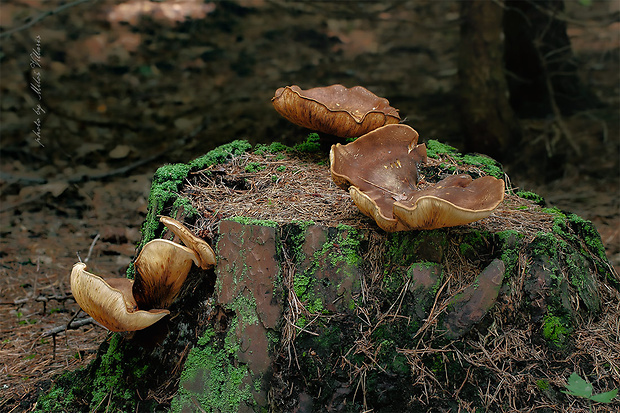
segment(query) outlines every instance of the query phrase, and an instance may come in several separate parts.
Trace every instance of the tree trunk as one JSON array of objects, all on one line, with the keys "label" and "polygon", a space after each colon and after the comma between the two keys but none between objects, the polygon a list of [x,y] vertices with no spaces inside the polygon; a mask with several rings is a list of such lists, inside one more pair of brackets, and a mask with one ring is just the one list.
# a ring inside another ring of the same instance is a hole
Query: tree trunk
[{"label": "tree trunk", "polygon": [[[572,214],[543,209],[534,193],[509,194],[493,216],[463,227],[386,234],[358,212],[345,192],[332,185],[325,160],[277,147],[259,146],[250,153],[248,143],[232,142],[188,164],[162,166],[154,176],[143,243],[162,234],[158,213],[183,218],[216,248],[217,262],[215,270],[194,270],[166,320],[132,335],[112,334],[102,345],[97,359],[86,369],[64,375],[38,403],[39,411],[114,411],[233,412],[264,411],[286,412],[365,411],[385,412],[436,411],[500,408],[492,400],[509,400],[515,410],[551,403],[559,409],[588,408],[586,401],[565,400],[557,387],[575,365],[588,361],[583,351],[567,358],[567,352],[606,329],[584,329],[585,320],[598,318],[604,305],[617,306],[619,280],[605,257],[604,247],[592,224]],[[428,141],[429,163],[419,171],[424,180],[435,181],[455,171],[474,175],[501,174],[497,164],[484,157],[463,156],[439,142]],[[609,386],[618,378],[599,369],[597,385]],[[538,378],[545,378],[546,392],[531,390]],[[608,361],[620,357],[608,348]]]},{"label": "tree trunk", "polygon": [[578,74],[578,68],[566,29],[566,22],[556,16],[564,10],[564,1],[535,0],[537,1],[507,0],[503,23],[505,36],[505,61],[510,99],[510,103],[519,116],[540,118],[556,114],[553,108],[552,98],[562,114],[570,114],[576,111],[594,107],[598,104],[596,97],[584,86]]},{"label": "tree trunk", "polygon": [[484,153],[501,160],[507,157],[510,150],[519,144],[521,133],[518,121],[508,101],[508,89],[505,76],[503,60],[502,6],[498,3],[484,0],[461,1],[461,28],[458,67],[459,67],[459,97],[461,122],[466,136],[464,148],[468,151]]}]

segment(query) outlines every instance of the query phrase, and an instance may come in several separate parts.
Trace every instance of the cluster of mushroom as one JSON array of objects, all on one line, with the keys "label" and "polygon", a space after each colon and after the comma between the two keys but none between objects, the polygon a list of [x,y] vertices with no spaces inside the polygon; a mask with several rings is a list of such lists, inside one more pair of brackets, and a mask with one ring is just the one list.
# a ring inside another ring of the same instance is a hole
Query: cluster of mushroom
[{"label": "cluster of mushroom", "polygon": [[155,239],[146,244],[135,261],[136,279],[120,278],[105,279],[87,271],[84,263],[75,264],[71,273],[71,290],[78,305],[96,321],[111,331],[133,331],[143,329],[152,325],[170,313],[167,309],[177,296],[193,264],[203,269],[213,267],[216,262],[214,252],[206,242],[193,234],[177,220],[167,217],[160,217],[160,221],[169,229],[178,236],[185,246],[163,239]]},{"label": "cluster of mushroom", "polygon": [[485,176],[474,180],[468,175],[452,175],[427,188],[418,189],[418,171],[420,165],[426,163],[426,146],[418,143],[418,133],[410,127],[399,122],[398,110],[390,106],[388,100],[377,96],[360,86],[348,89],[341,85],[304,90],[296,86],[288,86],[277,90],[272,102],[276,110],[291,122],[310,129],[344,138],[358,137],[355,141],[345,145],[337,144],[332,146],[330,153],[330,173],[336,185],[349,192],[353,200],[362,213],[374,219],[378,226],[388,232],[439,228],[466,224],[487,217],[497,208],[504,198],[504,181],[490,176]]}]

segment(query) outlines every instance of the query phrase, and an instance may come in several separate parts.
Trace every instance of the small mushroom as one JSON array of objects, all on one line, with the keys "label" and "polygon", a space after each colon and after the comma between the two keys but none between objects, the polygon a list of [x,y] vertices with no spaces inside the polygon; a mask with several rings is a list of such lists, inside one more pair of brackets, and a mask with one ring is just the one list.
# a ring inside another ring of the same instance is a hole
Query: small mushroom
[{"label": "small mushroom", "polygon": [[358,137],[384,125],[399,123],[400,119],[397,109],[390,106],[388,100],[377,96],[360,85],[350,88],[337,84],[326,87],[320,87],[304,90],[295,85],[277,89],[272,100],[273,107],[285,118],[293,123],[309,129],[344,138]]},{"label": "small mushroom", "polygon": [[144,246],[135,262],[136,275],[133,287],[133,295],[139,309],[166,308],[173,302],[185,281],[193,262],[200,262],[197,254],[191,249],[167,240],[157,239],[151,241]]},{"label": "small mushroom", "polygon": [[85,270],[85,264],[79,263],[74,266],[71,276],[71,289],[79,306],[101,324],[112,331],[131,331],[145,328],[153,324],[169,313],[166,308],[170,306],[180,291],[193,263],[204,269],[215,265],[215,254],[206,242],[192,234],[183,224],[169,217],[160,217],[160,221],[175,233],[187,246],[180,245],[171,241],[160,239],[153,240],[145,245],[135,262],[136,273],[135,280],[123,278],[114,278],[106,280]]},{"label": "small mushroom", "polygon": [[158,321],[170,312],[165,309],[159,309],[146,311],[137,309],[137,305],[132,294],[133,281],[126,278],[117,278],[106,280],[85,270],[86,266],[84,263],[76,263],[73,268],[71,274],[71,289],[74,297],[79,306],[95,320],[108,329],[115,332],[140,330],[150,326]]},{"label": "small mushroom", "polygon": [[194,261],[196,265],[203,269],[206,269],[212,267],[216,264],[215,254],[209,245],[202,239],[193,234],[183,225],[178,221],[172,218],[164,216],[160,216],[160,221],[181,239],[182,242],[198,254],[198,261]]}]

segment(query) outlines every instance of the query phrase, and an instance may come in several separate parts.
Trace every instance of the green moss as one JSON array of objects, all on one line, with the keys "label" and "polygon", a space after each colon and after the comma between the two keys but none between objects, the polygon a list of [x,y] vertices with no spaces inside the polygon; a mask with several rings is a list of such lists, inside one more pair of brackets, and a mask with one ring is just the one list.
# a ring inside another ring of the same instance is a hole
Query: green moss
[{"label": "green moss", "polygon": [[[130,355],[127,347],[120,334],[113,334],[100,348],[99,357],[85,369],[79,370],[74,373],[68,373],[58,378],[55,384],[47,394],[41,397],[38,403],[39,411],[89,411],[93,412],[114,411],[135,411],[139,400],[137,390],[139,383],[147,377],[150,366],[140,355]],[[141,411],[152,411],[156,410],[156,403],[152,402],[140,402]]]},{"label": "green moss", "polygon": [[240,349],[240,345],[235,335],[237,320],[233,319],[228,329],[228,333],[223,337],[210,327],[205,332],[188,355],[181,376],[179,389],[171,405],[171,411],[176,413],[187,410],[192,411],[198,410],[206,412],[237,412],[242,402],[252,406],[254,401],[251,391],[252,387],[248,368],[239,362],[237,353]]},{"label": "green moss", "polygon": [[267,168],[265,167],[267,166],[261,164],[257,162],[250,162],[246,164],[245,168],[245,172],[250,173],[261,171]]},{"label": "green moss", "polygon": [[376,357],[377,361],[383,368],[399,375],[404,376],[410,374],[411,368],[407,361],[406,356],[397,352],[397,346],[393,339],[385,339],[379,342]]},{"label": "green moss", "polygon": [[[343,310],[353,310],[356,304],[351,295],[351,291],[357,291],[360,287],[360,281],[357,276],[357,267],[361,264],[360,245],[364,237],[363,233],[350,226],[340,225],[331,231],[327,241],[322,244],[320,249],[316,250],[311,258],[305,256],[303,249],[308,226],[314,224],[310,222],[302,222],[288,227],[286,231],[293,258],[297,264],[306,266],[294,276],[293,287],[297,296],[309,312],[317,314],[324,314],[328,313],[325,302],[325,291],[334,291],[342,298],[337,307]],[[319,281],[315,277],[315,272],[335,269],[336,275],[333,279],[323,278]],[[332,283],[337,281],[338,285]]]},{"label": "green moss", "polygon": [[388,245],[387,255],[389,259],[386,260],[386,264],[392,263],[398,265],[406,265],[414,260],[415,251],[420,240],[415,237],[413,232],[397,232],[388,234],[387,247]]},{"label": "green moss", "polygon": [[174,202],[172,206],[173,215],[175,215],[177,211],[182,210],[184,216],[192,217],[200,215],[197,209],[193,206],[188,198],[184,197],[177,197]]},{"label": "green moss", "polygon": [[[101,356],[101,363],[97,371],[93,384],[93,392],[90,407],[94,410],[103,403],[104,399],[111,397],[113,392],[115,396],[119,395],[122,397],[129,391],[124,384],[123,376],[124,372],[123,365],[121,364],[122,354],[119,350],[119,346],[122,339],[121,334],[116,334],[111,337],[107,352]],[[132,394],[128,393],[128,401],[131,405],[129,410],[134,410],[135,406],[131,399]]]},{"label": "green moss", "polygon": [[298,152],[313,153],[320,151],[319,136],[317,133],[310,133],[304,142],[294,145],[293,149]]},{"label": "green moss", "polygon": [[[252,146],[247,141],[237,140],[218,147],[204,155],[186,164],[182,163],[165,165],[157,169],[154,175],[148,200],[147,215],[142,227],[142,239],[138,246],[140,248],[153,239],[159,236],[157,232],[160,226],[157,216],[162,214],[165,208],[174,206],[180,189],[189,172],[206,168],[211,165],[224,163],[234,156],[238,156],[249,150]],[[188,207],[188,212],[194,214],[198,211],[189,207],[189,202],[179,201],[175,207]],[[133,276],[133,267],[129,267],[128,276]]]},{"label": "green moss", "polygon": [[286,166],[284,165],[282,165],[276,168],[277,173],[278,172],[284,172],[286,170]]},{"label": "green moss", "polygon": [[[499,179],[503,179],[504,173],[501,165],[495,160],[484,155],[474,154],[460,154],[456,148],[439,142],[435,140],[430,140],[426,143],[427,151],[427,156],[431,158],[438,158],[442,155],[449,154],[451,158],[460,164],[473,165],[478,167],[488,175],[493,176]],[[453,166],[447,164],[446,167],[449,170],[454,170]]]},{"label": "green moss", "polygon": [[225,163],[232,158],[243,154],[252,148],[252,145],[248,142],[244,140],[236,140],[234,141],[220,146],[210,151],[206,154],[190,162],[189,164],[192,170],[197,170],[205,168],[212,165]]},{"label": "green moss", "polygon": [[239,316],[244,325],[251,325],[258,324],[259,320],[256,308],[257,308],[256,300],[253,295],[247,296],[243,294],[239,294],[232,302],[229,308],[235,311]]},{"label": "green moss", "polygon": [[59,377],[54,380],[55,382],[49,392],[41,396],[37,401],[36,408],[34,412],[38,413],[57,412],[67,412],[76,410],[77,406],[76,401],[82,399],[87,390],[83,387],[77,387],[73,385],[76,383],[81,383],[87,375],[87,369],[80,369],[73,372],[68,372]]},{"label": "green moss", "polygon": [[533,192],[527,191],[519,191],[515,194],[521,198],[529,200],[540,206],[545,206],[546,202],[544,198],[537,194]]},{"label": "green moss", "polygon": [[591,221],[586,220],[579,216],[573,213],[566,215],[567,221],[571,228],[585,243],[589,251],[604,262],[607,262],[606,251],[601,239],[600,235]]},{"label": "green moss", "polygon": [[264,226],[273,228],[277,228],[278,226],[277,222],[266,220],[260,220],[248,217],[244,217],[238,216],[240,217],[232,217],[228,219],[228,220],[242,224],[247,225],[253,225]]},{"label": "green moss", "polygon": [[386,266],[397,265],[403,265],[407,266],[414,262],[424,261],[435,262],[440,262],[447,244],[448,237],[445,229],[434,229],[436,230],[397,232],[388,234],[387,244],[386,261]]},{"label": "green moss", "polygon": [[446,154],[454,154],[459,153],[457,149],[449,145],[440,142],[436,140],[430,140],[426,141],[427,156],[431,158],[437,158],[441,155]]},{"label": "green moss", "polygon": [[505,263],[505,271],[506,277],[514,276],[517,274],[520,243],[519,242],[523,237],[524,235],[514,230],[506,230],[495,233],[496,241],[495,243],[499,246],[499,251],[501,251],[500,259]]},{"label": "green moss", "polygon": [[284,232],[286,234],[287,240],[286,241],[291,251],[291,257],[295,263],[299,264],[304,260],[303,245],[306,235],[307,228],[312,225],[316,225],[314,221],[299,221],[293,220],[290,225],[286,225]]},{"label": "green moss", "polygon": [[544,391],[549,389],[550,387],[550,385],[548,381],[543,379],[540,379],[536,380],[536,385],[538,389]]},{"label": "green moss", "polygon": [[481,169],[487,174],[495,177],[499,179],[504,179],[504,172],[501,166],[498,162],[493,159],[483,155],[477,155],[467,154],[462,156],[460,160],[466,164],[478,166]]},{"label": "green moss", "polygon": [[544,318],[542,329],[543,337],[550,343],[559,348],[563,348],[565,345],[571,331],[569,324],[565,319],[555,316],[550,311]]},{"label": "green moss", "polygon": [[337,226],[338,232],[335,241],[332,243],[326,243],[323,247],[324,250],[333,246],[337,247],[330,255],[331,264],[335,266],[342,261],[351,266],[356,266],[360,263],[362,259],[359,253],[363,236],[362,232],[350,226],[341,224]]},{"label": "green moss", "polygon": [[257,144],[254,149],[254,153],[259,155],[270,154],[276,154],[280,152],[285,152],[291,150],[291,148],[279,142],[273,142],[269,144]]}]

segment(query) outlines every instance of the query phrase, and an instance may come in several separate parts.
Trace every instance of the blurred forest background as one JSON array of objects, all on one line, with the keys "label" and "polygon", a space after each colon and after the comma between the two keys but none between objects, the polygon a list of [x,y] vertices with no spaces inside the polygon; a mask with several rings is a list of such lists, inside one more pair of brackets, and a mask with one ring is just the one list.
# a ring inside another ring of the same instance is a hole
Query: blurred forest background
[{"label": "blurred forest background", "polygon": [[263,0],[233,2],[194,0],[158,1],[136,0],[4,0],[0,6],[0,101],[1,105],[0,190],[0,411],[29,407],[37,389],[48,387],[51,374],[89,362],[106,332],[93,325],[58,335],[49,332],[67,323],[78,309],[70,298],[69,271],[79,254],[93,273],[122,276],[133,257],[145,214],[152,173],[164,163],[186,162],[219,145],[236,139],[293,144],[304,140],[308,131],[290,124],[274,111],[269,101],[278,87],[295,84],[305,89],[337,83],[364,86],[399,109],[402,119],[420,133],[422,142],[434,138],[463,150],[490,154],[502,161],[514,187],[537,192],[551,205],[574,212],[596,223],[615,269],[620,269],[620,66],[620,1],[387,1],[303,2]]}]

